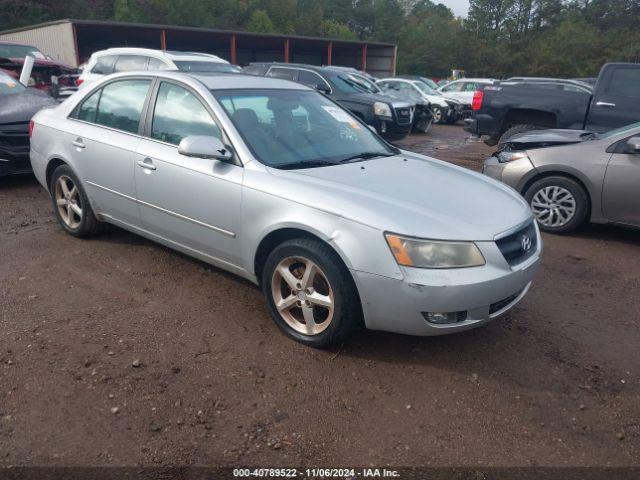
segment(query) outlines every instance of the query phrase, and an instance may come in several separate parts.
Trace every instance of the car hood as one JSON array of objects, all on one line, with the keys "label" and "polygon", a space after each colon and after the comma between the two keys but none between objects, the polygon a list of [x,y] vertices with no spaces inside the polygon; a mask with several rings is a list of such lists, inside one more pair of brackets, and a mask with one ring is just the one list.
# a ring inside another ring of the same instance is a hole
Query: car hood
[{"label": "car hood", "polygon": [[[34,66],[53,67],[59,67],[62,69],[68,70],[71,72],[78,70],[70,65],[65,63],[53,60],[37,58],[34,58]],[[24,65],[25,57],[15,58],[0,57],[0,63],[10,64],[17,65]]]},{"label": "car hood", "polygon": [[581,143],[590,132],[585,130],[551,129],[547,130],[535,130],[514,135],[506,141],[499,144],[501,148],[509,147],[510,150],[519,150],[539,148],[569,144]]},{"label": "car hood", "polygon": [[272,185],[279,195],[304,203],[380,230],[418,237],[435,239],[492,241],[495,236],[524,222],[531,217],[530,209],[524,200],[511,188],[472,171],[437,160],[408,152],[396,156],[334,166],[296,170],[268,169],[272,174],[283,181]]},{"label": "car hood", "polygon": [[8,95],[0,95],[0,124],[15,123],[20,123],[29,121],[36,112],[46,107],[59,105],[55,99],[37,90],[30,88],[21,93]]},{"label": "car hood", "polygon": [[400,99],[385,95],[370,93],[355,93],[350,95],[346,100],[359,101],[362,103],[371,104],[375,102],[382,102],[396,106],[407,106],[410,104],[406,100]]}]

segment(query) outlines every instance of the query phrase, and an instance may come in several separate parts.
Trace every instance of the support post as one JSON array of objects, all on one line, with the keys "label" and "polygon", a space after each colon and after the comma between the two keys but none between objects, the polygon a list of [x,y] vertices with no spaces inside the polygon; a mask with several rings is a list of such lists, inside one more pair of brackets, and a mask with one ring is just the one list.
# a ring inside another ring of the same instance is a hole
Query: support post
[{"label": "support post", "polygon": [[396,76],[396,72],[397,54],[397,46],[395,46],[393,52],[393,54],[391,58],[391,63],[390,67],[392,76]]},{"label": "support post", "polygon": [[166,38],[166,31],[164,28],[162,31],[161,29],[160,42],[160,48],[161,50],[165,50],[167,49]]},{"label": "support post", "polygon": [[333,42],[330,41],[327,46],[327,65],[332,65],[332,58]]},{"label": "support post", "polygon": [[367,64],[367,44],[364,44],[362,47],[362,66],[361,70],[364,72],[366,72]]},{"label": "support post", "polygon": [[230,42],[230,62],[233,64],[237,64],[237,37],[234,33],[231,37]]},{"label": "support post", "polygon": [[288,38],[286,38],[284,42],[284,62],[286,63],[290,63],[290,39]]}]

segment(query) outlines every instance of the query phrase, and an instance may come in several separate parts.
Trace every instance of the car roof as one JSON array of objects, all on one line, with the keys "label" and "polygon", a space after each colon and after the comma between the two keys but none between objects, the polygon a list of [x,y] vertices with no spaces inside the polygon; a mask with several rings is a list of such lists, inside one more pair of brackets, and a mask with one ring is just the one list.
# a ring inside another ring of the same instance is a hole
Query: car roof
[{"label": "car roof", "polygon": [[495,79],[487,78],[474,78],[464,77],[466,78],[461,78],[456,80],[452,80],[450,83],[467,81],[474,82],[482,82],[491,83],[495,81]]},{"label": "car roof", "polygon": [[331,66],[321,66],[305,64],[297,63],[270,62],[269,62],[253,62],[249,65],[274,66],[288,68],[299,68],[306,69],[323,72],[345,73],[345,67]]},{"label": "car roof", "polygon": [[164,70],[159,70],[155,71],[125,72],[109,75],[108,78],[145,77],[157,77],[171,79],[188,82],[194,79],[202,84],[209,90],[248,89],[281,89],[314,91],[314,90],[300,83],[281,79],[242,74],[209,72],[203,73],[190,73],[178,71]]},{"label": "car roof", "polygon": [[171,60],[176,60],[207,61],[219,63],[229,63],[229,62],[215,55],[201,52],[192,52],[170,51],[144,48],[124,47],[117,47],[95,52],[94,53],[95,56],[126,54],[135,54],[149,56]]}]

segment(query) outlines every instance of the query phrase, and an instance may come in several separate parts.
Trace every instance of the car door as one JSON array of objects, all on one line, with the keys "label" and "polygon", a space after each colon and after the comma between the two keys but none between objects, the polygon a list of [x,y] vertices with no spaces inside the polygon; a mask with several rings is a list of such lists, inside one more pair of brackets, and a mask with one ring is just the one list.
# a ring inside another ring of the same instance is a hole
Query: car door
[{"label": "car door", "polygon": [[594,94],[585,128],[592,131],[603,132],[640,121],[640,70],[639,65],[629,64],[622,65],[614,64],[603,67]]},{"label": "car door", "polygon": [[603,187],[603,206],[604,216],[611,221],[632,225],[640,226],[640,153],[627,153],[626,145],[627,139],[620,141],[610,159],[606,170]]},{"label": "car door", "polygon": [[440,88],[440,92],[445,94],[448,97],[456,99],[460,101],[463,101],[462,97],[461,90],[463,86],[462,82],[456,81],[444,86]]},{"label": "car door", "polygon": [[70,127],[66,138],[73,156],[73,165],[82,181],[97,213],[134,226],[139,224],[140,218],[136,201],[136,192],[134,178],[135,155],[141,136],[141,119],[145,104],[150,93],[151,79],[145,78],[135,78],[110,82],[89,95],[70,116]]},{"label": "car door", "polygon": [[157,85],[148,111],[144,137],[140,142],[136,157],[135,178],[139,208],[144,229],[166,241],[203,255],[210,259],[227,264],[238,265],[238,244],[236,238],[238,234],[243,170],[241,166],[210,159],[187,157],[178,153],[178,145],[183,138],[192,135],[210,135],[223,139],[222,132],[205,102],[195,91],[180,83],[164,80]]}]

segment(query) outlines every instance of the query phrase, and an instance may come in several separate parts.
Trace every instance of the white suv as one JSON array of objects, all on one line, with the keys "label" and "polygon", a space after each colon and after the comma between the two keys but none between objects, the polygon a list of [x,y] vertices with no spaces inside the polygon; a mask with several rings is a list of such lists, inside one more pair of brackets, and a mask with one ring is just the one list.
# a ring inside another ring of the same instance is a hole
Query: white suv
[{"label": "white suv", "polygon": [[131,71],[160,70],[178,70],[188,72],[212,72],[235,73],[240,72],[240,68],[217,56],[204,53],[167,51],[139,48],[112,48],[93,53],[77,82],[78,86],[83,86],[112,73]]}]

